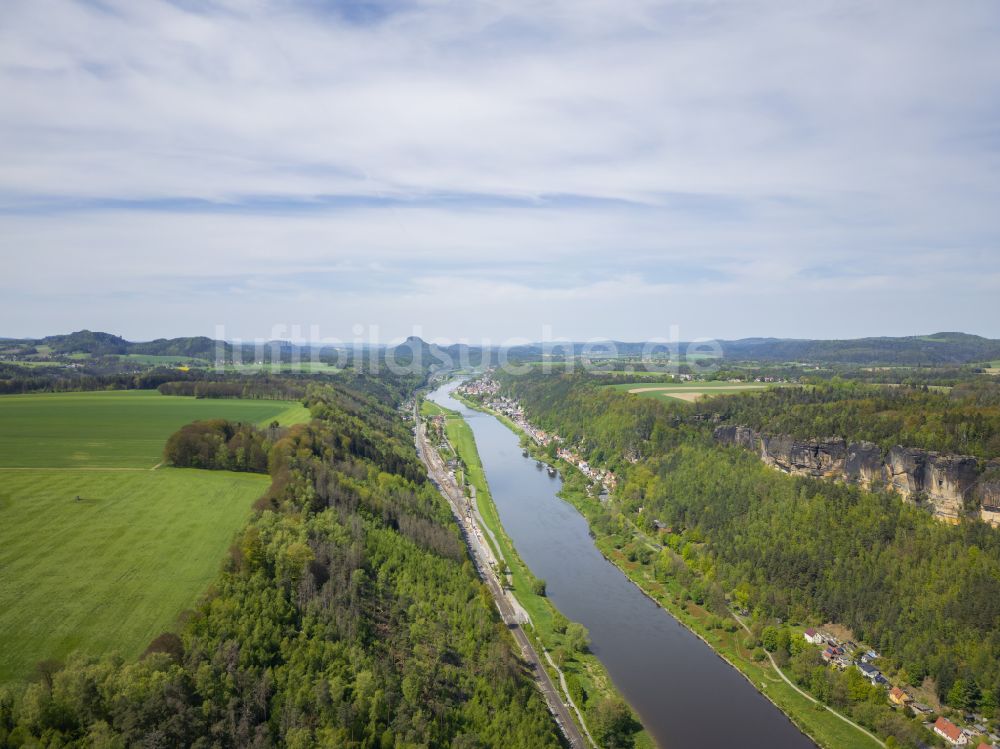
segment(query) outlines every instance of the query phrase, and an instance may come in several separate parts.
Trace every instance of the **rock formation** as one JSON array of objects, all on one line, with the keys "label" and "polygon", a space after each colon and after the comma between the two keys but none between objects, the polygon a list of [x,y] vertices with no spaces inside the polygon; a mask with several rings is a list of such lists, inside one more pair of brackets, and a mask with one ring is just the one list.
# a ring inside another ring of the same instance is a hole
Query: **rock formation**
[{"label": "rock formation", "polygon": [[1000,526],[1000,460],[985,465],[972,456],[942,454],[915,448],[895,446],[886,453],[876,444],[868,442],[849,442],[840,437],[803,440],[784,435],[768,435],[744,426],[727,425],[716,427],[714,437],[721,443],[741,446],[754,452],[767,464],[788,474],[840,480],[870,488],[885,486],[899,493],[905,500],[928,506],[938,518],[955,524],[963,517],[978,517],[994,526]]}]

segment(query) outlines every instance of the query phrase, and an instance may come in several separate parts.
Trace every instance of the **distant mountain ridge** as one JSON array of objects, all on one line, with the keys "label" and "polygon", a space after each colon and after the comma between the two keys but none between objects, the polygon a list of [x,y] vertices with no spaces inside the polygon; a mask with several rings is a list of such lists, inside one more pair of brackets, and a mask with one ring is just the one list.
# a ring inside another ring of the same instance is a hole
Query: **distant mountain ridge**
[{"label": "distant mountain ridge", "polygon": [[[958,365],[1000,360],[1000,340],[958,332],[939,332],[932,335],[828,340],[761,337],[718,341],[725,359],[736,361],[839,363],[862,365],[889,364],[910,365]],[[234,345],[203,336],[154,339],[144,342],[132,342],[111,333],[83,330],[39,339],[0,338],[3,342],[47,346],[57,355],[88,354],[95,356],[136,354],[186,357],[214,361],[220,350],[227,357],[232,354]],[[663,352],[675,347],[682,354],[690,344],[683,342],[675,344],[609,341],[595,343],[564,342],[512,346],[506,351],[520,359],[533,359],[553,354],[590,355],[599,356],[613,352],[626,356],[638,356],[651,349]],[[454,360],[465,359],[477,364],[484,348],[465,344],[435,345],[412,336],[399,345],[386,348],[415,352],[434,358],[444,353]],[[287,342],[272,342],[282,354],[310,349],[309,345],[298,346]],[[243,344],[243,351],[252,351],[252,344]],[[490,353],[497,353],[499,347],[489,347]]]},{"label": "distant mountain ridge", "polygon": [[899,337],[872,337],[856,339],[825,340],[777,339],[746,339],[720,342],[726,358],[738,360],[832,362],[859,364],[893,363],[909,365],[950,364],[975,363],[1000,359],[1000,340],[990,339],[975,335],[957,332],[941,332],[930,335]]},{"label": "distant mountain ridge", "polygon": [[214,359],[219,345],[227,352],[230,345],[202,336],[167,339],[162,338],[146,342],[131,342],[119,336],[103,332],[81,330],[74,333],[50,336],[30,342],[36,345],[49,346],[56,355],[80,353],[96,356],[139,354],[148,355],[177,356],[206,359]]}]

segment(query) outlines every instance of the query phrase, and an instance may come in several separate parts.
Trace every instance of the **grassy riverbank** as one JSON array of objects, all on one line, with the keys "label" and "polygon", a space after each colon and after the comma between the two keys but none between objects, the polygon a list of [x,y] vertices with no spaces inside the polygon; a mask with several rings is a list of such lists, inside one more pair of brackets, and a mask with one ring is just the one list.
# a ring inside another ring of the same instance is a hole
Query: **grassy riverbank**
[{"label": "grassy riverbank", "polygon": [[813,702],[788,685],[775,671],[769,662],[755,660],[753,650],[744,647],[747,634],[741,627],[718,626],[721,620],[687,597],[683,588],[673,579],[655,580],[652,565],[629,560],[629,544],[646,543],[636,536],[600,534],[595,528],[594,518],[603,511],[600,502],[587,492],[587,480],[573,465],[560,460],[554,461],[543,453],[516,424],[474,402],[461,398],[469,407],[494,415],[519,436],[536,457],[557,465],[564,479],[564,486],[561,496],[575,507],[587,520],[595,537],[595,544],[604,556],[618,567],[647,595],[695,634],[743,675],[805,733],[821,746],[831,749],[879,749],[880,744],[863,732],[843,721],[824,706]]},{"label": "grassy riverbank", "polygon": [[[618,567],[648,596],[704,641],[717,653],[738,670],[763,694],[819,745],[831,749],[877,749],[880,745],[869,736],[839,718],[824,707],[809,700],[782,680],[767,660],[754,660],[754,651],[745,647],[746,633],[741,627],[729,632],[726,626],[720,626],[720,619],[705,608],[686,598],[684,590],[673,578],[661,581],[654,578],[652,565],[630,561],[626,548],[635,539],[617,535],[596,535],[595,543],[602,554]],[[585,480],[574,470],[563,472],[567,479],[561,496],[575,506],[593,527],[593,519],[601,510],[599,502],[587,494]]]},{"label": "grassy riverbank", "polygon": [[[475,487],[479,512],[489,532],[485,536],[497,557],[506,560],[510,571],[510,587],[515,597],[533,621],[525,630],[539,649],[547,651],[563,672],[573,700],[583,713],[591,731],[597,739],[592,715],[597,704],[604,698],[621,698],[600,660],[589,652],[574,647],[574,628],[546,597],[535,592],[536,577],[519,556],[512,541],[504,529],[493,501],[471,428],[457,412],[447,410],[425,400],[421,411],[426,415],[445,414],[445,435],[465,466],[468,482]],[[655,749],[656,743],[644,729],[632,735],[637,749]],[[553,680],[559,684],[558,674],[549,668]]]}]

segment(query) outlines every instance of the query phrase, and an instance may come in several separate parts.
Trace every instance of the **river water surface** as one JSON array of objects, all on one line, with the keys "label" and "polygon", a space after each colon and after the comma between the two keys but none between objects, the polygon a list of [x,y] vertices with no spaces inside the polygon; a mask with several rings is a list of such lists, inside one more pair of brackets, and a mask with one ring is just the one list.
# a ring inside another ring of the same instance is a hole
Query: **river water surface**
[{"label": "river water surface", "polygon": [[430,394],[429,399],[444,407],[459,411],[471,426],[501,522],[533,574],[546,580],[548,597],[563,614],[589,629],[592,651],[602,661],[621,693],[637,712],[643,724],[663,749],[685,749],[689,747],[765,747],[779,749],[815,749],[815,744],[799,731],[784,715],[703,642],[638,590],[625,575],[600,554],[589,535],[587,522],[575,508],[557,496],[562,480],[536,467],[536,460],[523,457],[517,436],[493,416],[469,408],[449,395],[459,383],[450,381]]}]

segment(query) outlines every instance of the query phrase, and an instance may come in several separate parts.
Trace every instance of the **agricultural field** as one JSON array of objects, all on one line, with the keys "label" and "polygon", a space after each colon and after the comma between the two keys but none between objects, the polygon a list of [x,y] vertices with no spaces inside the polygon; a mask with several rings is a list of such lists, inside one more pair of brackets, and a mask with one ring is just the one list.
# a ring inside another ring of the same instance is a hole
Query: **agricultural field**
[{"label": "agricultural field", "polygon": [[180,612],[193,606],[216,576],[229,544],[250,515],[252,503],[268,488],[269,477],[254,474],[163,468],[153,471],[24,470],[0,472],[0,684],[30,678],[37,662],[48,659],[62,660],[75,649],[96,655],[115,650],[126,657],[138,656],[155,636],[173,627]]},{"label": "agricultural field", "polygon": [[151,468],[159,463],[166,439],[181,426],[199,419],[222,418],[264,425],[274,420],[286,425],[309,420],[308,410],[298,402],[265,400],[207,399],[161,395],[155,391],[109,391],[105,392],[51,393],[0,396],[0,468]]},{"label": "agricultural field", "polygon": [[182,364],[193,364],[199,366],[208,366],[212,363],[207,360],[195,357],[191,357],[171,355],[131,354],[126,354],[122,358],[133,362],[155,366],[166,366]]},{"label": "agricultural field", "polygon": [[245,374],[261,372],[274,373],[298,373],[321,374],[338,374],[342,369],[329,363],[320,361],[301,361],[299,362],[284,362],[262,363],[248,362],[236,364],[230,363],[226,365],[225,371]]},{"label": "agricultural field", "polygon": [[775,385],[760,383],[737,383],[714,381],[663,382],[659,383],[646,381],[612,385],[607,386],[619,391],[631,393],[641,397],[662,399],[669,398],[691,402],[700,398],[723,394],[762,390]]},{"label": "agricultural field", "polygon": [[28,679],[39,660],[64,658],[74,650],[97,654],[115,650],[128,657],[138,655],[155,636],[173,626],[180,612],[194,604],[215,577],[234,535],[247,521],[253,502],[268,488],[269,478],[263,475],[158,467],[166,439],[180,427],[194,420],[219,417],[262,424],[273,422],[291,424],[309,419],[308,409],[294,401],[202,399],[161,395],[154,391],[101,392],[0,396],[0,683]]}]

